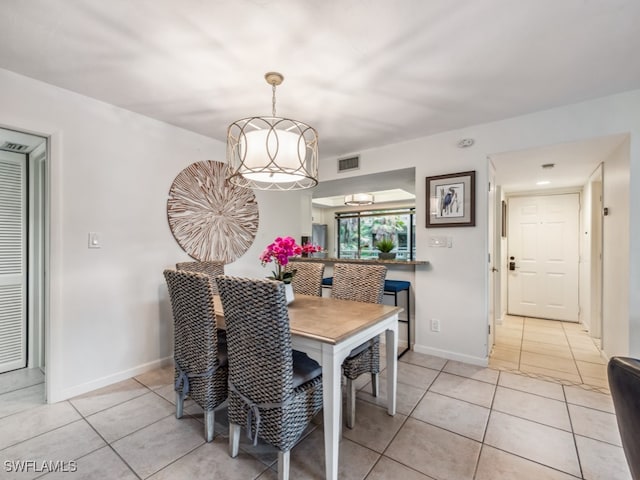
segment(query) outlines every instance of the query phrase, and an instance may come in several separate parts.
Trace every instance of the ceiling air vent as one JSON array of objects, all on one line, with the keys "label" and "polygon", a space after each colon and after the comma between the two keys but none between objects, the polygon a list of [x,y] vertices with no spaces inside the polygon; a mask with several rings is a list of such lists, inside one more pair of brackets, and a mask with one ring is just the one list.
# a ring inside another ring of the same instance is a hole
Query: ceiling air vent
[{"label": "ceiling air vent", "polygon": [[338,172],[353,170],[359,168],[359,156],[356,156],[347,158],[338,159]]},{"label": "ceiling air vent", "polygon": [[0,146],[0,150],[1,150],[18,153],[22,153],[26,152],[29,148],[29,146],[13,142],[6,141]]}]

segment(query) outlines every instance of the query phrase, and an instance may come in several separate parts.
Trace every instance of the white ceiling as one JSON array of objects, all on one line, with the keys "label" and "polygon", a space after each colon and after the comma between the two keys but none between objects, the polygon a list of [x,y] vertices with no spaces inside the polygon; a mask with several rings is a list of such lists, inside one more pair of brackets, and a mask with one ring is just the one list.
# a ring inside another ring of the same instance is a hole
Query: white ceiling
[{"label": "white ceiling", "polygon": [[[522,151],[508,152],[491,155],[491,160],[496,168],[496,183],[501,186],[506,193],[520,191],[559,189],[570,187],[581,187],[597,167],[601,163],[618,147],[623,143],[628,135],[620,134],[570,143],[541,147]],[[554,164],[553,168],[542,169],[543,164]],[[547,181],[549,184],[539,185],[539,181]]]},{"label": "white ceiling", "polygon": [[449,130],[629,90],[640,88],[640,64],[638,60],[640,4],[637,0],[398,0],[327,0],[319,1],[281,0],[28,0],[1,0],[0,5],[0,67],[10,70],[224,141],[227,124],[242,117],[271,113],[271,92],[262,75],[272,69],[283,73],[286,81],[278,89],[278,114],[307,122],[319,130],[321,159]]}]

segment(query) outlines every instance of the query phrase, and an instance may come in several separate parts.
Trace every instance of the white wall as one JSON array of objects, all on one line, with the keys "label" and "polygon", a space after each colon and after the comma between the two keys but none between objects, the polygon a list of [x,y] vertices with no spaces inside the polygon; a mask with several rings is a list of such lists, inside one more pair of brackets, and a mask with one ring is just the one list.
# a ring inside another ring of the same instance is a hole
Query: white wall
[{"label": "white wall", "polygon": [[[632,91],[591,101],[449,132],[361,152],[361,164],[360,175],[386,171],[392,161],[394,169],[416,167],[416,198],[418,259],[430,260],[430,268],[416,271],[415,285],[416,307],[416,350],[481,364],[487,362],[487,221],[487,157],[492,154],[583,140],[611,134],[630,132],[630,199],[621,201],[631,205],[626,217],[632,219],[629,230],[620,233],[630,238],[630,249],[619,248],[618,253],[631,270],[618,276],[620,282],[629,283],[629,290],[618,289],[609,300],[627,306],[630,312],[629,339],[631,347],[617,344],[610,354],[632,352],[640,354],[640,124],[637,119],[640,114],[640,91]],[[476,170],[476,227],[425,229],[426,207],[425,176],[459,172],[467,170]],[[453,236],[453,249],[427,248],[428,236],[433,234]],[[322,181],[353,176],[334,172],[334,159],[324,159],[320,166]],[[475,146],[460,150],[455,144],[462,138],[475,138]],[[441,333],[430,332],[428,326],[431,318],[441,319]]]},{"label": "white wall", "polygon": [[[0,69],[0,126],[23,130],[50,137],[51,289],[48,335],[47,384],[49,401],[57,401],[134,375],[160,364],[172,355],[171,316],[162,271],[187,257],[172,237],[166,219],[166,195],[175,176],[190,163],[203,160],[225,160],[225,144],[59,88]],[[263,247],[278,235],[300,235],[300,201],[296,193],[258,193],[260,225],[255,244],[244,256],[228,268],[229,273],[263,277],[265,273],[257,258]],[[102,232],[102,249],[87,249],[87,233]]]},{"label": "white wall", "polygon": [[[603,323],[602,350],[608,355],[629,355],[631,349],[640,352],[639,338],[634,338],[635,342],[629,345],[626,334],[629,330],[630,324],[629,320],[630,304],[619,299],[629,298],[629,283],[623,280],[629,277],[630,264],[628,255],[630,242],[629,192],[630,180],[628,173],[629,151],[629,142],[625,141],[604,163],[603,188],[603,202],[609,213],[603,220]],[[631,218],[636,224],[640,222],[637,212]],[[638,241],[637,235],[633,240]],[[638,316],[637,310],[633,315]],[[636,290],[635,297],[639,296]]]}]

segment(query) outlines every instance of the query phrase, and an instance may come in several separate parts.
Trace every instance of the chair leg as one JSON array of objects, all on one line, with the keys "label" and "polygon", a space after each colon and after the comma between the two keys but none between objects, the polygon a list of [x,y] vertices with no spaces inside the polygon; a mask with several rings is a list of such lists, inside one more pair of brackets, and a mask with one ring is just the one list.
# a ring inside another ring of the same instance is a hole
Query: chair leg
[{"label": "chair leg", "polygon": [[355,383],[352,379],[347,378],[347,383],[346,387],[347,391],[347,419],[346,423],[348,428],[352,429],[355,423],[356,394]]},{"label": "chair leg", "polygon": [[181,393],[176,391],[175,394],[176,416],[176,418],[180,419],[183,415],[183,411],[184,397]]},{"label": "chair leg", "polygon": [[214,430],[215,412],[216,411],[213,410],[204,412],[204,424],[205,436],[206,442],[211,442],[214,437]]},{"label": "chair leg", "polygon": [[379,373],[372,373],[371,376],[372,392],[372,396],[377,397],[379,393]]},{"label": "chair leg", "polygon": [[236,458],[239,452],[239,448],[240,436],[241,428],[239,424],[229,423],[229,453],[232,458]]},{"label": "chair leg", "polygon": [[278,480],[289,480],[290,466],[290,450],[285,452],[281,451],[278,452]]}]

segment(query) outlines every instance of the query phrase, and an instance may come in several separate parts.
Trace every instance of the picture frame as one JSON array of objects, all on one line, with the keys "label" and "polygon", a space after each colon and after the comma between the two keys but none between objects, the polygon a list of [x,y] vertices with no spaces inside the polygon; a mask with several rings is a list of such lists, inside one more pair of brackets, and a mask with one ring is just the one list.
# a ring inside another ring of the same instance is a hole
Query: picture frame
[{"label": "picture frame", "polygon": [[427,209],[426,228],[475,226],[475,170],[436,176],[426,177]]}]

